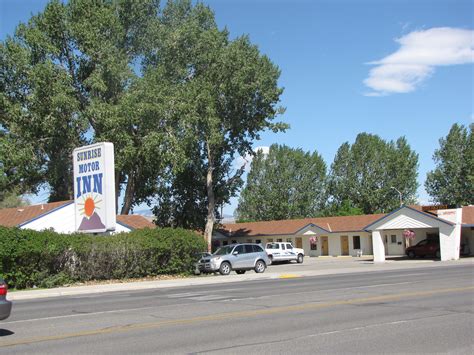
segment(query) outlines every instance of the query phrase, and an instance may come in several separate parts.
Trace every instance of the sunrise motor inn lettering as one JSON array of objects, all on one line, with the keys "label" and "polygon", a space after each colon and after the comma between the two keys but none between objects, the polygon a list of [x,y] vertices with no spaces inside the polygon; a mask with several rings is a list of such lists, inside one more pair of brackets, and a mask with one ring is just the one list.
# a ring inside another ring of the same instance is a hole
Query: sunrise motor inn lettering
[{"label": "sunrise motor inn lettering", "polygon": [[92,145],[76,148],[73,153],[74,179],[75,215],[75,219],[76,231],[82,232],[97,233],[115,230],[116,215],[115,214],[115,190],[114,167],[114,152],[112,143],[98,143]]}]

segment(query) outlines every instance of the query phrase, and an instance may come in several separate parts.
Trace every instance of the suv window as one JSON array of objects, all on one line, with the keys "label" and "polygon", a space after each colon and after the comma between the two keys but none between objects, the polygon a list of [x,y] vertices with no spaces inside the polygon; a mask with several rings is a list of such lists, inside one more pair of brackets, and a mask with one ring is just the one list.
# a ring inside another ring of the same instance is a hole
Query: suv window
[{"label": "suv window", "polygon": [[245,253],[251,253],[255,252],[254,250],[254,246],[250,244],[246,244],[248,245],[245,245]]},{"label": "suv window", "polygon": [[244,245],[239,245],[237,246],[236,246],[233,252],[239,252],[237,253],[241,254],[245,253],[244,249]]},{"label": "suv window", "polygon": [[215,253],[215,255],[224,255],[229,254],[232,250],[233,246],[224,246],[226,247],[222,247],[218,249]]},{"label": "suv window", "polygon": [[281,250],[285,250],[285,244],[282,244],[281,246]]},{"label": "suv window", "polygon": [[264,251],[261,246],[257,245],[253,245],[254,252],[262,252]]},{"label": "suv window", "polygon": [[293,249],[291,244],[286,244],[287,249],[289,250]]},{"label": "suv window", "polygon": [[269,249],[279,249],[279,244],[274,243],[270,243],[268,244],[267,244],[266,248]]}]

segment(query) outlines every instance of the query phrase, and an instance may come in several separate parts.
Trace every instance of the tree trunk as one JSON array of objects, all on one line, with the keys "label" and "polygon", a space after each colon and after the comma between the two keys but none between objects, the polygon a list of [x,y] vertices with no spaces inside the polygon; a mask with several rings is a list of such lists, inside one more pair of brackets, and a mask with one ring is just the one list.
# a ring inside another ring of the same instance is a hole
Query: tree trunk
[{"label": "tree trunk", "polygon": [[135,187],[135,181],[133,173],[129,173],[128,179],[124,198],[124,201],[121,212],[122,215],[126,215],[129,214],[132,204],[134,195]]},{"label": "tree trunk", "polygon": [[206,182],[208,202],[208,210],[204,236],[208,246],[208,250],[210,253],[212,246],[211,244],[212,240],[212,236],[215,219],[214,211],[215,207],[215,199],[213,187],[213,159],[212,154],[210,150],[209,144],[207,144],[208,165],[207,172]]}]

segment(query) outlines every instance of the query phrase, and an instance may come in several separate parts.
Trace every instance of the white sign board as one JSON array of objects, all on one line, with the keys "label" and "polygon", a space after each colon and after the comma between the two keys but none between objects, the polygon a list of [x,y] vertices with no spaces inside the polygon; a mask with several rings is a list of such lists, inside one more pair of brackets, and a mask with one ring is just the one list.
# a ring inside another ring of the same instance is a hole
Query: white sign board
[{"label": "white sign board", "polygon": [[73,151],[74,185],[75,207],[75,229],[79,232],[95,233],[115,230],[116,221],[115,192],[114,163],[114,148],[112,143],[99,143],[91,145],[77,148]]}]

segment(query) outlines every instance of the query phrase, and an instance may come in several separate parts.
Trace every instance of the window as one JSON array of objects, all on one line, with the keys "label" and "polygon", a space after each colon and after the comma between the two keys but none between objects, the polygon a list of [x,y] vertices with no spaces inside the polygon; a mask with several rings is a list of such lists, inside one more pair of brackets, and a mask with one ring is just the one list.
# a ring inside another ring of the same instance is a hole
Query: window
[{"label": "window", "polygon": [[287,251],[288,250],[292,250],[293,249],[291,244],[286,244]]},{"label": "window", "polygon": [[431,243],[439,243],[439,235],[436,233],[427,233],[426,235],[426,239]]},{"label": "window", "polygon": [[397,236],[395,235],[391,235],[391,242],[392,244],[396,244],[397,242]]},{"label": "window", "polygon": [[280,239],[277,239],[277,242],[282,242],[282,241],[281,237]]},{"label": "window", "polygon": [[252,239],[247,239],[246,242],[248,243],[252,243]]},{"label": "window", "polygon": [[272,243],[273,242],[273,238],[269,238],[268,240],[267,238],[267,243]]},{"label": "window", "polygon": [[252,245],[254,252],[262,252],[264,251],[261,246],[255,244],[253,245]]},{"label": "window", "polygon": [[313,250],[317,250],[317,243],[310,243],[310,249]]},{"label": "window", "polygon": [[228,245],[228,241],[223,241],[222,245],[224,246]]},{"label": "window", "polygon": [[257,244],[261,244],[261,240],[260,239],[256,239],[255,243]]},{"label": "window", "polygon": [[236,240],[232,240],[232,244],[236,244],[238,242]]},{"label": "window", "polygon": [[361,249],[360,240],[360,236],[353,236],[353,249]]},{"label": "window", "polygon": [[239,245],[236,247],[235,248],[233,252],[235,252],[233,253],[238,252],[240,254],[241,254],[245,253],[244,249],[244,245]]},{"label": "window", "polygon": [[246,244],[245,247],[245,253],[251,253],[255,252],[253,247],[255,246],[252,244]]},{"label": "window", "polygon": [[288,238],[287,237],[286,242],[291,243],[293,242],[292,239],[293,238]]},{"label": "window", "polygon": [[285,248],[285,244],[282,244],[281,246],[282,250],[283,250],[287,249]]}]

